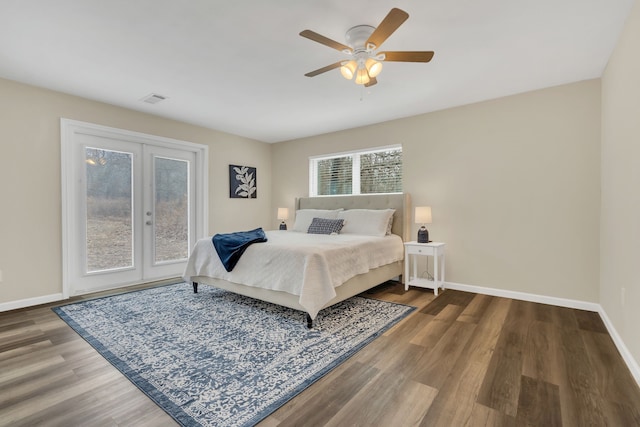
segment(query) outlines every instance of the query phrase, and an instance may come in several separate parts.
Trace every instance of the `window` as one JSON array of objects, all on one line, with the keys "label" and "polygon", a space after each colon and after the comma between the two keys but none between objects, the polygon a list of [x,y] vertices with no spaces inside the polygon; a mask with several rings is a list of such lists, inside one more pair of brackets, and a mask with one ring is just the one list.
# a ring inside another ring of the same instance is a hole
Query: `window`
[{"label": "window", "polygon": [[370,150],[314,157],[310,157],[310,196],[393,193],[402,193],[402,146],[388,146]]}]

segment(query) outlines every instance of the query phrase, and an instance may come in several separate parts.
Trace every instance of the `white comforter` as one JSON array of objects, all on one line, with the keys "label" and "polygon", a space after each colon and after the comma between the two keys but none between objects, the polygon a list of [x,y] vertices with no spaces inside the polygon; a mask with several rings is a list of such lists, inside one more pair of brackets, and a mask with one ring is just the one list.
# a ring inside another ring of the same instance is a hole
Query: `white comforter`
[{"label": "white comforter", "polygon": [[196,244],[188,261],[183,278],[187,281],[196,276],[206,276],[225,280],[236,283],[289,293],[300,297],[299,302],[313,318],[322,307],[336,295],[335,288],[356,275],[366,273],[371,269],[404,259],[402,239],[395,235],[376,237],[356,235],[321,235],[296,232],[267,231],[267,242],[253,244],[247,248],[232,272],[227,272],[220,261],[210,238],[201,239]]}]

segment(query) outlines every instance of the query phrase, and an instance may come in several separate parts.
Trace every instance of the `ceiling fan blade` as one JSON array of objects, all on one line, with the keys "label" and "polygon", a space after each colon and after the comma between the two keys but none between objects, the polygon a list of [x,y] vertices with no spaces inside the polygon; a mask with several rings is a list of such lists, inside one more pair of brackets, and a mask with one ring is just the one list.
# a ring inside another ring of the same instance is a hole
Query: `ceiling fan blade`
[{"label": "ceiling fan blade", "polygon": [[310,30],[305,30],[301,32],[300,31],[299,35],[332,48],[343,52],[345,51],[350,53],[352,50],[350,47],[335,41]]},{"label": "ceiling fan blade", "polygon": [[365,87],[369,87],[374,85],[377,84],[377,79],[375,77],[371,77],[369,82],[364,85]]},{"label": "ceiling fan blade", "polygon": [[340,67],[344,61],[340,61],[310,72],[305,74],[305,76],[309,77],[313,77],[317,75],[321,74],[336,68]]},{"label": "ceiling fan blade", "polygon": [[434,51],[390,51],[388,52],[382,52],[379,54],[384,54],[385,58],[384,61],[409,62],[430,62],[434,55]]},{"label": "ceiling fan blade", "polygon": [[366,45],[373,44],[377,50],[382,44],[402,23],[408,19],[409,15],[404,11],[397,8],[393,8],[374,31],[366,42]]}]

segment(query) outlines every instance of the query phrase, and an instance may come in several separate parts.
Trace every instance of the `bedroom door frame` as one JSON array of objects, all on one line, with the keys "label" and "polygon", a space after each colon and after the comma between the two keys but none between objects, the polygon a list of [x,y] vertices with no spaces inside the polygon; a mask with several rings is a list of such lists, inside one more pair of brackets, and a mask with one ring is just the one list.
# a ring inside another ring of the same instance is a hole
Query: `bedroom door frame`
[{"label": "bedroom door frame", "polygon": [[[156,158],[183,161],[188,165],[190,207],[187,211],[189,220],[188,252],[192,249],[197,239],[208,234],[208,147],[204,145],[62,118],[61,124],[62,229],[63,298],[152,281],[180,277],[187,259],[167,262],[155,262],[154,204],[154,174]],[[132,190],[134,194],[132,204],[133,263],[130,267],[101,271],[89,271],[86,255],[86,168],[85,155],[89,140],[103,143],[105,149],[130,154],[133,169],[132,176]]]}]

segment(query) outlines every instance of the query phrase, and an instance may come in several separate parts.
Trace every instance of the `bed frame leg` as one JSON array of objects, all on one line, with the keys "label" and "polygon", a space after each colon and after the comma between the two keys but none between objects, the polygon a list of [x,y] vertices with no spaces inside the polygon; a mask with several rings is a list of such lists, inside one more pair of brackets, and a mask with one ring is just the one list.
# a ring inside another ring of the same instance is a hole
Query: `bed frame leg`
[{"label": "bed frame leg", "polygon": [[307,328],[310,329],[314,328],[313,327],[313,321],[309,314],[310,313],[306,313]]},{"label": "bed frame leg", "polygon": [[199,292],[198,291],[198,283],[196,282],[192,282],[194,294],[195,293]]}]

